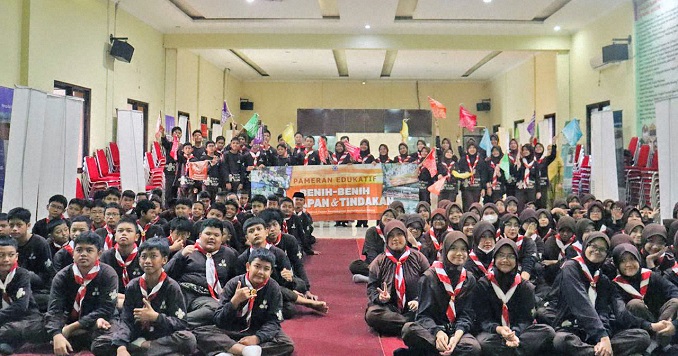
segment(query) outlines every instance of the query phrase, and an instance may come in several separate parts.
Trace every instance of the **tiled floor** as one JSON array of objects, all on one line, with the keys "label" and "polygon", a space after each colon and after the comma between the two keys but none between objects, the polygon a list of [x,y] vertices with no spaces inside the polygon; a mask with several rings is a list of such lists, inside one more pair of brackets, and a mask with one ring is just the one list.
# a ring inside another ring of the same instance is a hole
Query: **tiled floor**
[{"label": "tiled floor", "polygon": [[[314,228],[313,235],[320,239],[325,238],[364,238],[367,228],[355,228],[355,222],[348,223],[354,225],[347,227],[334,227],[335,222],[314,222]],[[368,222],[368,226],[375,226],[375,221]]]}]

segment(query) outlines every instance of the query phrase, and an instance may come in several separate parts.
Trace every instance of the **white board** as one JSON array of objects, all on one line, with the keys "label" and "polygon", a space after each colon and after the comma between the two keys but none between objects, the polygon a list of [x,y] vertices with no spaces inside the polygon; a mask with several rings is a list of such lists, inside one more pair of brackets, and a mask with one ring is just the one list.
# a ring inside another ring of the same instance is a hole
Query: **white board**
[{"label": "white board", "polygon": [[530,140],[531,136],[527,129],[529,122],[522,122],[524,123],[520,123],[517,125],[518,131],[518,136],[517,140],[521,146],[525,144],[530,143]]},{"label": "white board", "polygon": [[139,111],[123,110],[118,110],[117,113],[117,141],[120,153],[120,170],[121,188],[124,190],[131,190],[135,192],[140,192],[145,191],[146,181],[146,174],[143,163],[143,113]]},{"label": "white board", "polygon": [[178,125],[182,130],[182,134],[180,143],[184,144],[182,143],[188,142],[188,137],[190,137],[190,133],[187,130],[188,121],[188,117],[181,115],[180,114],[179,119]]},{"label": "white board", "polygon": [[552,124],[553,118],[549,118],[543,120],[538,123],[539,131],[539,140],[545,147],[552,144],[553,138],[555,135],[552,129]]},{"label": "white board", "polygon": [[212,127],[212,135],[211,140],[216,142],[216,138],[219,136],[221,136],[223,132],[221,124],[213,124]]},{"label": "white board", "polygon": [[619,200],[619,191],[617,185],[617,170],[615,146],[613,115],[612,111],[592,112],[591,119],[591,191],[597,198],[602,200],[606,199]]},{"label": "white board", "polygon": [[666,219],[672,218],[672,212],[674,204],[678,201],[678,146],[675,142],[675,137],[678,137],[678,97],[661,101],[657,101],[655,104],[657,135],[659,175],[661,218]]}]

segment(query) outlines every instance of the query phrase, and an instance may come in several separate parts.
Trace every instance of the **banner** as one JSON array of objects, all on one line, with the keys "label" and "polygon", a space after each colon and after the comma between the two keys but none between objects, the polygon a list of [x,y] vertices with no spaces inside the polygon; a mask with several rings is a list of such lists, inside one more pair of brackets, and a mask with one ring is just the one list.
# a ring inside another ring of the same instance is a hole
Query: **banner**
[{"label": "banner", "polygon": [[13,88],[0,87],[0,205],[1,207],[4,193],[5,171],[6,167],[6,154],[9,141],[9,135],[13,97]]},{"label": "banner", "polygon": [[414,212],[418,199],[416,164],[387,164],[381,165],[298,166],[290,167],[268,167],[251,172],[252,193],[267,196],[273,194],[291,197],[296,192],[303,192],[306,197],[306,209],[313,217],[314,221],[360,220],[377,220],[390,203],[396,200],[402,201],[406,208],[406,212]]}]

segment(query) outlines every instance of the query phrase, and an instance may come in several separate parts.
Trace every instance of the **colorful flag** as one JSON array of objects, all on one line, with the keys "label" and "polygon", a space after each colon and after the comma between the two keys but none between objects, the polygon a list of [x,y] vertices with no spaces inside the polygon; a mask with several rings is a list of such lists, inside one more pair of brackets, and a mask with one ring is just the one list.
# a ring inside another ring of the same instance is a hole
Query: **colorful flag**
[{"label": "colorful flag", "polygon": [[446,118],[446,108],[443,104],[429,96],[428,98],[431,109],[433,116],[437,119]]},{"label": "colorful flag", "polygon": [[536,114],[535,110],[534,112],[533,110],[533,114],[529,123],[528,122],[527,130],[529,134],[533,137],[535,136],[536,115]]},{"label": "colorful flag", "polygon": [[289,123],[283,131],[282,133],[282,137],[285,142],[292,147],[293,147],[295,143],[294,138],[295,130],[294,132],[294,127],[292,123]]},{"label": "colorful flag", "polygon": [[581,131],[578,119],[574,118],[564,127],[561,131],[567,140],[570,146],[575,146],[576,144],[583,135]]},{"label": "colorful flag", "polygon": [[328,149],[327,147],[327,143],[323,137],[319,137],[319,145],[318,152],[320,160],[323,164],[328,161],[329,155]]},{"label": "colorful flag", "polygon": [[259,127],[255,136],[252,142],[254,144],[259,144],[263,143],[264,138],[263,135],[263,125],[259,125]]},{"label": "colorful flag", "polygon": [[478,116],[474,115],[461,105],[460,104],[459,111],[459,118],[460,122],[459,125],[460,127],[464,127],[470,130],[470,131],[474,131],[477,121],[477,117]]},{"label": "colorful flag", "polygon": [[503,154],[503,155],[500,161],[500,168],[504,171],[504,175],[507,180],[510,178],[510,165],[509,161],[508,154]]},{"label": "colorful flag", "polygon": [[400,133],[402,138],[402,142],[404,142],[406,143],[409,136],[409,128],[407,122],[410,119],[403,119],[402,122],[402,127]]},{"label": "colorful flag", "polygon": [[426,168],[430,173],[431,177],[435,177],[438,173],[437,168],[436,151],[437,150],[433,149],[431,151],[422,162],[422,167]]},{"label": "colorful flag", "polygon": [[344,142],[344,147],[345,145],[346,150],[352,158],[354,160],[358,161],[360,158],[360,148],[353,145],[348,142]]},{"label": "colorful flag", "polygon": [[485,128],[483,136],[478,146],[484,150],[485,150],[487,156],[489,157],[491,152],[492,146],[488,128]]},{"label": "colorful flag", "polygon": [[224,99],[223,105],[221,119],[221,124],[224,125],[226,124],[227,120],[233,116],[229,109],[226,101]]},{"label": "colorful flag", "polygon": [[157,119],[156,128],[155,138],[158,139],[159,139],[161,135],[161,131],[164,131],[164,128],[162,124],[162,115],[160,111]]},{"label": "colorful flag", "polygon": [[249,136],[250,137],[254,137],[257,133],[259,126],[259,117],[258,113],[255,113],[244,126],[244,128],[247,132]]},{"label": "colorful flag", "polygon": [[444,187],[447,177],[448,176],[445,176],[438,180],[433,184],[427,188],[429,192],[435,195],[440,195],[440,193]]}]

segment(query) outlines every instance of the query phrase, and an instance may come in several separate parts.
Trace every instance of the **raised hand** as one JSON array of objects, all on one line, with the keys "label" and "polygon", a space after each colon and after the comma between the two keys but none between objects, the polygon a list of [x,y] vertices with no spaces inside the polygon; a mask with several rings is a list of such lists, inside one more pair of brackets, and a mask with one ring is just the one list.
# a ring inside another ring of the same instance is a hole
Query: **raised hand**
[{"label": "raised hand", "polygon": [[384,303],[390,301],[391,297],[390,293],[387,290],[387,286],[386,282],[383,282],[382,288],[377,288],[377,290],[379,293],[379,300]]}]

